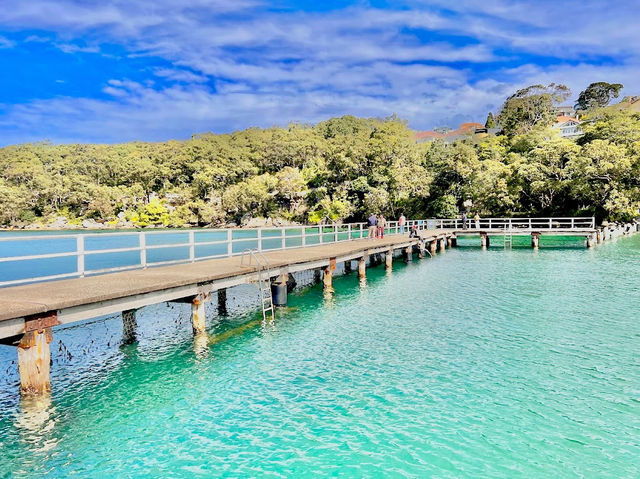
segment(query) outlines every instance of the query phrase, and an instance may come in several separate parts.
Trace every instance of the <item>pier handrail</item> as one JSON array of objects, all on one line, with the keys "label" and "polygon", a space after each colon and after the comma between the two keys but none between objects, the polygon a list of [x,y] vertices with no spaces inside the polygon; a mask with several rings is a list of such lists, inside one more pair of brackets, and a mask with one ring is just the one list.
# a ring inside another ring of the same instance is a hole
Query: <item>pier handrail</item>
[{"label": "pier handrail", "polygon": [[[363,222],[312,225],[268,226],[258,228],[196,229],[166,229],[161,231],[145,230],[114,232],[19,235],[0,237],[0,244],[10,242],[16,243],[66,240],[69,244],[52,252],[23,255],[6,255],[0,257],[0,275],[4,264],[28,261],[75,257],[75,267],[71,270],[60,274],[33,276],[0,281],[0,287],[43,281],[77,277],[191,262],[242,255],[243,250],[254,247],[259,251],[281,250],[367,238],[367,224]],[[504,230],[525,231],[529,230],[546,231],[557,229],[595,229],[595,217],[558,217],[553,218],[481,218],[477,224],[472,218],[467,220],[468,229]],[[430,229],[462,229],[462,219],[424,219],[406,220],[404,227],[405,235],[414,227],[419,230]],[[133,253],[136,261],[121,266],[98,268],[87,268],[87,261],[97,255]],[[96,238],[106,241],[130,237],[129,246],[104,248],[91,248],[89,243]],[[185,249],[179,259],[152,260],[150,256],[157,250]],[[398,234],[403,230],[398,221],[388,221],[385,230],[385,234]],[[213,254],[203,254],[198,251],[204,247],[218,247],[218,251]],[[161,235],[172,235],[168,243],[160,242]],[[207,240],[206,236],[218,236],[213,240]],[[16,251],[24,248],[16,244]]]},{"label": "pier handrail", "polygon": [[[356,223],[338,223],[314,225],[268,226],[256,228],[236,228],[216,229],[210,228],[188,229],[165,229],[161,231],[138,231],[20,235],[0,237],[0,246],[4,243],[13,243],[67,240],[70,244],[62,251],[24,255],[19,254],[0,256],[0,275],[4,264],[26,261],[76,257],[74,270],[59,274],[36,276],[0,281],[0,287],[10,286],[35,282],[78,277],[191,262],[242,255],[248,246],[254,246],[257,251],[267,251],[288,249],[367,238],[367,222]],[[135,263],[109,268],[86,268],[87,259],[100,255],[134,253],[138,254]],[[95,238],[106,241],[130,237],[132,245],[120,247],[102,248],[88,248],[88,242]],[[151,261],[148,254],[158,250],[181,249],[185,250],[181,258],[158,261]],[[407,220],[404,225],[406,234],[415,226],[419,231],[429,227],[434,228],[432,220]],[[387,221],[385,234],[398,234],[403,230],[397,221]],[[174,238],[167,243],[151,244],[153,239],[162,235],[169,235]],[[198,249],[217,246],[220,251],[213,254],[198,254]],[[198,236],[218,236],[220,239],[199,241]]]},{"label": "pier handrail", "polygon": [[[486,218],[480,218],[477,223],[473,218],[466,219],[466,229],[500,230],[515,231],[542,231],[588,229],[596,229],[595,217],[557,217],[535,218],[510,218],[488,217]],[[455,218],[449,219],[438,219],[432,220],[436,229],[446,228],[449,229],[463,229],[463,219]]]}]

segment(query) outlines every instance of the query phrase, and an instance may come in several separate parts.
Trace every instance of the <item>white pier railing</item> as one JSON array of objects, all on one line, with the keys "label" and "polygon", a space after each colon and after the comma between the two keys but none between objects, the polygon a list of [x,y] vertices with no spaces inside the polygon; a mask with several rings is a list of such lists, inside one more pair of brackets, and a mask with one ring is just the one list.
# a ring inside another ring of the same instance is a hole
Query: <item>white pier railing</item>
[{"label": "white pier railing", "polygon": [[[78,277],[159,266],[192,262],[240,255],[247,249],[266,251],[287,249],[361,239],[368,236],[367,223],[347,223],[341,224],[252,228],[169,230],[155,231],[151,230],[114,232],[55,234],[32,234],[15,233],[0,238],[0,287],[50,280]],[[413,228],[422,230],[428,227],[434,228],[432,220],[408,220],[403,228],[395,221],[388,221],[385,230],[385,234],[408,233]]]},{"label": "white pier railing", "polygon": [[594,217],[551,217],[547,218],[481,218],[477,221],[471,218],[466,219],[466,227],[461,219],[445,219],[427,220],[433,222],[436,229],[443,228],[450,229],[470,229],[520,231],[539,231],[541,232],[559,230],[580,230],[595,229],[596,223]]},{"label": "white pier railing", "polygon": [[[326,224],[277,227],[221,229],[155,230],[113,232],[56,234],[50,233],[12,233],[0,238],[0,287],[50,280],[85,276],[189,262],[240,255],[247,249],[262,251],[289,249],[367,238],[367,223]],[[477,228],[495,230],[541,231],[557,229],[595,229],[595,218],[481,218],[477,224],[473,219],[467,219],[467,227],[471,230]],[[463,229],[462,219],[422,219],[418,220],[407,220],[403,228],[395,221],[388,221],[384,234],[408,233],[413,229]]]}]

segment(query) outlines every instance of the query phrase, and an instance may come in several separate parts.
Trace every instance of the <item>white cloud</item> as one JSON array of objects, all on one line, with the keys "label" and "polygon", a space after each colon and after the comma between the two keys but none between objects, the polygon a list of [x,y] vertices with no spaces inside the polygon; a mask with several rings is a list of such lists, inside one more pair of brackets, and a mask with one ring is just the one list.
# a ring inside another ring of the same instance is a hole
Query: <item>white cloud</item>
[{"label": "white cloud", "polygon": [[[576,94],[590,82],[599,80],[623,82],[628,93],[637,93],[640,34],[633,23],[640,7],[636,1],[614,7],[576,0],[556,1],[460,0],[407,1],[395,10],[371,8],[365,4],[327,12],[271,11],[267,5],[250,0],[192,0],[188,2],[116,0],[91,4],[77,0],[5,0],[6,8],[0,9],[0,25],[13,29],[38,29],[50,33],[55,46],[69,53],[98,52],[103,44],[120,45],[130,58],[148,58],[147,81],[133,82],[120,77],[98,86],[108,99],[62,97],[6,106],[0,113],[0,143],[48,138],[55,140],[110,141],[188,137],[191,133],[206,130],[225,131],[257,125],[285,124],[290,121],[315,122],[332,115],[351,114],[382,117],[395,112],[418,129],[473,120],[482,121],[489,110],[496,110],[508,94],[531,83],[566,82]],[[605,67],[593,58],[607,57]]]},{"label": "white cloud", "polygon": [[12,41],[5,37],[1,36],[0,37],[0,49],[8,48],[12,48],[15,46],[15,42]]}]

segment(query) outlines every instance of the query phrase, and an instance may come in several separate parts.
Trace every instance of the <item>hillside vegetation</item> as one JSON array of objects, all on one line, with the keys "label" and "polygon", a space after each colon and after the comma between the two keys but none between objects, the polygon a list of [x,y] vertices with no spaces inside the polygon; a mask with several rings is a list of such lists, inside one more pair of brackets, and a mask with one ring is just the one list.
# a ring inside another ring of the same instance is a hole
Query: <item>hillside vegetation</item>
[{"label": "hillside vegetation", "polygon": [[251,129],[230,134],[201,134],[183,142],[55,145],[44,143],[14,145],[0,149],[0,225],[23,226],[64,216],[73,224],[90,217],[113,225],[126,220],[138,226],[218,225],[245,220],[249,217],[271,217],[288,221],[361,220],[371,212],[380,212],[393,219],[403,210],[408,217],[456,216],[467,198],[482,215],[595,215],[600,219],[627,219],[638,215],[640,204],[640,113],[606,107],[589,113],[582,127],[585,135],[577,141],[563,139],[545,125],[535,125],[523,133],[488,137],[481,141],[469,139],[448,145],[438,142],[415,144],[412,132],[404,122],[394,117],[385,119],[333,118],[313,126],[292,125],[287,128]]}]

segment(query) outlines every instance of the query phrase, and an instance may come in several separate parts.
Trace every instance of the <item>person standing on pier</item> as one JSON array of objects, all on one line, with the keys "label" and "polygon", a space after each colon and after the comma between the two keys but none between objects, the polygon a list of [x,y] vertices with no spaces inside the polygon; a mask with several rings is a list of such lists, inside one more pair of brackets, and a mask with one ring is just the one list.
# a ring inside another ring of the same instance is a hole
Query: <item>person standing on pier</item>
[{"label": "person standing on pier", "polygon": [[382,214],[381,214],[378,219],[377,227],[378,229],[378,234],[377,236],[382,239],[384,238],[384,234],[386,226],[386,220]]},{"label": "person standing on pier", "polygon": [[480,229],[480,217],[478,213],[476,211],[475,217],[474,215],[475,227],[476,229]]},{"label": "person standing on pier", "polygon": [[406,218],[403,212],[401,214],[398,221],[399,230],[399,234],[404,235],[405,231],[405,228]]},{"label": "person standing on pier", "polygon": [[376,232],[377,219],[376,215],[372,213],[368,219],[368,239],[373,240],[375,236]]},{"label": "person standing on pier", "polygon": [[462,214],[462,226],[463,230],[466,230],[467,228],[467,215],[466,211],[463,211]]}]

